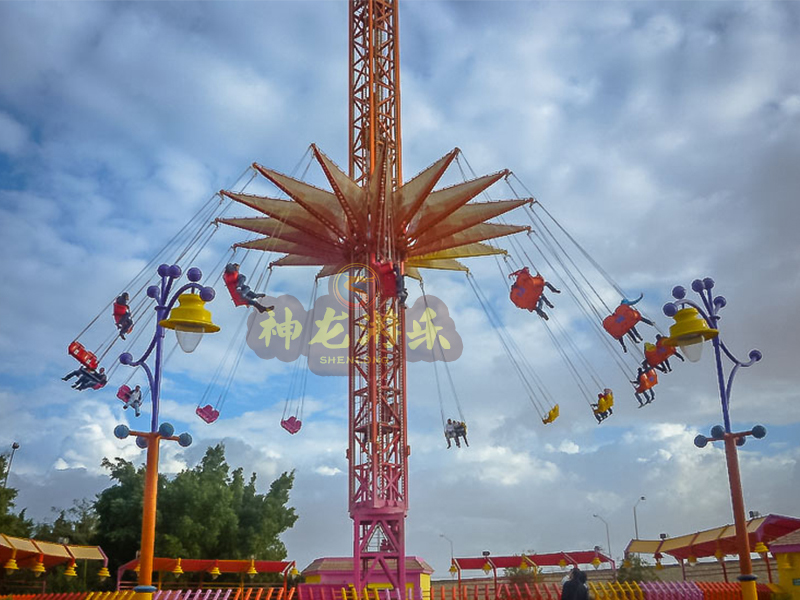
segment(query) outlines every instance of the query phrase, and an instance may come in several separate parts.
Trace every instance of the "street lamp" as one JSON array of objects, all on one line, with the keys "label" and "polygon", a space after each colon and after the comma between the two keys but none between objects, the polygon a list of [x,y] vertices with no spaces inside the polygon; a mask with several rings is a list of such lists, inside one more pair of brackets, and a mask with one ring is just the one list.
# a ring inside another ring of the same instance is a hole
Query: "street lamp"
[{"label": "street lamp", "polygon": [[14,441],[11,446],[12,450],[8,462],[4,479],[3,488],[6,489],[8,480],[8,477],[10,473],[11,467],[16,450],[20,447],[18,442]]},{"label": "street lamp", "polygon": [[[664,314],[675,319],[675,323],[671,328],[667,344],[680,347],[689,360],[695,361],[699,359],[704,341],[711,340],[714,348],[718,383],[724,426],[717,425],[712,428],[710,438],[699,434],[694,441],[696,447],[703,448],[711,441],[723,441],[725,450],[740,566],[739,580],[741,584],[743,600],[757,600],[756,576],[752,573],[752,569],[737,451],[736,447],[744,444],[749,434],[759,440],[766,435],[766,429],[760,425],[755,426],[749,431],[732,433],[729,414],[729,405],[732,383],[735,375],[740,367],[748,367],[761,360],[763,354],[755,348],[748,353],[749,361],[743,362],[737,359],[720,339],[717,326],[720,319],[718,313],[728,303],[723,296],[712,297],[713,278],[695,279],[691,287],[701,298],[703,306],[685,298],[686,290],[681,286],[676,286],[671,292],[676,301],[665,304],[663,308]],[[722,360],[723,353],[734,365],[726,380]]]},{"label": "street lamp", "polygon": [[605,526],[606,530],[607,540],[607,545],[609,557],[612,561],[612,569],[614,569],[613,554],[610,543],[610,537],[609,524],[604,518],[597,514],[593,514],[593,517],[597,518],[603,522]]},{"label": "street lamp", "polygon": [[[163,352],[163,341],[166,329],[175,329],[179,344],[185,352],[193,352],[204,333],[213,333],[220,330],[211,320],[211,314],[205,307],[205,303],[213,300],[215,295],[213,288],[203,286],[198,283],[202,276],[200,269],[193,267],[186,272],[189,282],[170,295],[173,284],[183,273],[178,265],[161,264],[156,271],[161,278],[160,285],[153,285],[147,288],[147,295],[156,300],[157,325],[154,337],[141,357],[136,360],[127,352],[119,356],[119,363],[133,367],[143,367],[150,385],[152,408],[150,432],[131,431],[126,425],[118,425],[113,432],[117,438],[124,439],[131,435],[136,436],[136,445],[147,450],[139,572],[134,600],[151,600],[156,588],[152,586],[153,557],[155,536],[159,449],[160,439],[176,441],[184,448],[192,443],[191,434],[185,433],[175,436],[173,426],[169,423],[158,424]],[[152,371],[146,361],[154,353],[154,366]],[[177,301],[179,306],[172,309]]]},{"label": "street lamp", "polygon": [[454,547],[453,542],[450,538],[443,534],[441,534],[438,536],[448,541],[450,545],[451,555],[451,562],[453,561],[454,555]]},{"label": "street lamp", "polygon": [[645,496],[641,496],[636,502],[633,507],[633,511],[635,530],[635,539],[639,539],[638,525],[637,514],[636,510],[639,503],[646,500]]}]

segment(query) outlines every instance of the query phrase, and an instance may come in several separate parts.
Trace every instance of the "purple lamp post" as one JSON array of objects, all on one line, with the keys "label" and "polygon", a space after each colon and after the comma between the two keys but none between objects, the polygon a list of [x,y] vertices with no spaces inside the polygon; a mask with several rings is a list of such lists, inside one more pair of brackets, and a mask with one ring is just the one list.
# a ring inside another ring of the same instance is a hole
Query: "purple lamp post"
[{"label": "purple lamp post", "polygon": [[[161,279],[160,285],[152,285],[147,290],[147,295],[156,300],[157,325],[154,337],[141,357],[135,361],[130,353],[122,353],[118,360],[124,365],[144,368],[150,386],[152,406],[150,432],[132,431],[125,425],[119,424],[114,431],[115,436],[122,440],[134,434],[138,447],[147,448],[139,574],[135,600],[150,600],[156,589],[152,584],[158,474],[159,444],[161,439],[176,441],[184,448],[192,443],[191,434],[185,433],[175,436],[173,426],[169,423],[158,424],[161,377],[165,329],[174,329],[180,346],[185,352],[192,352],[197,346],[203,334],[219,331],[219,327],[211,321],[211,313],[205,309],[205,303],[214,300],[215,291],[198,283],[202,276],[200,269],[193,267],[186,272],[189,282],[170,295],[173,284],[183,273],[178,265],[161,264],[157,271]],[[154,365],[152,371],[146,362],[155,350]],[[176,301],[180,304],[173,309]]]},{"label": "purple lamp post", "polygon": [[[711,340],[714,346],[718,384],[724,424],[713,426],[710,438],[699,434],[694,441],[696,447],[703,448],[711,441],[724,441],[740,567],[739,581],[741,585],[743,600],[757,600],[756,577],[752,572],[749,543],[746,527],[746,520],[738,459],[737,447],[744,444],[748,435],[758,439],[765,437],[766,429],[760,425],[755,426],[749,431],[732,433],[729,412],[729,403],[733,379],[740,367],[748,367],[761,360],[763,354],[755,348],[749,352],[749,361],[745,362],[739,360],[731,353],[719,336],[717,325],[720,319],[718,312],[728,303],[723,296],[712,297],[713,279],[693,280],[691,288],[701,297],[702,305],[686,299],[686,289],[677,285],[671,292],[676,301],[665,304],[663,308],[664,314],[675,319],[667,344],[680,347],[687,359],[693,362],[699,361],[704,341]],[[734,364],[726,379],[722,359],[723,355]]]}]

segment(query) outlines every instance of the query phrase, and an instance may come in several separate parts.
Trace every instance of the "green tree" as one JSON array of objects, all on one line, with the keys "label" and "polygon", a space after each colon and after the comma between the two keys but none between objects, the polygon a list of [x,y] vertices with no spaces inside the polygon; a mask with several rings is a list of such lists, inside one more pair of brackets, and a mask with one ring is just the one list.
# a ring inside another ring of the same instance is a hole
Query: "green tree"
[{"label": "green tree", "polygon": [[[284,473],[273,482],[267,494],[257,494],[255,473],[245,482],[241,467],[231,472],[225,458],[223,444],[208,448],[199,465],[181,472],[171,480],[161,477],[159,481],[157,523],[155,550],[157,556],[231,559],[255,557],[260,559],[280,560],[286,557],[286,549],[278,537],[297,521],[294,508],[287,506],[294,479],[294,473]],[[99,518],[97,541],[106,551],[116,567],[132,559],[139,548],[144,474],[144,468],[137,469],[130,463],[118,458],[115,463],[104,461],[116,484],[100,493],[94,506]]]},{"label": "green tree", "polygon": [[72,508],[58,511],[58,515],[52,523],[43,522],[36,525],[33,536],[37,539],[55,542],[65,539],[71,544],[82,545],[92,545],[96,535],[98,518],[93,503],[86,499],[75,502]]},{"label": "green tree", "polygon": [[[33,521],[25,518],[25,508],[18,513],[12,512],[15,507],[14,501],[18,493],[16,489],[4,486],[0,487],[0,532],[13,536],[26,538],[30,537],[34,526]],[[0,482],[5,482],[8,469],[8,456],[4,454],[0,456]]]},{"label": "green tree", "polygon": [[633,555],[626,558],[622,565],[617,571],[616,581],[620,582],[637,582],[660,581],[656,569],[640,556]]}]

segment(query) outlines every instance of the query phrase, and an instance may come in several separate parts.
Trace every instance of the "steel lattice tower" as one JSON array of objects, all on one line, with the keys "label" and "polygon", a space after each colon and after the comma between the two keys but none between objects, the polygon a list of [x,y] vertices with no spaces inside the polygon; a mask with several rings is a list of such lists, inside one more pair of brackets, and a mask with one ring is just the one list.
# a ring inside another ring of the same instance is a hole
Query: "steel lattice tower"
[{"label": "steel lattice tower", "polygon": [[394,279],[384,277],[397,266],[402,275],[421,279],[419,268],[467,272],[458,259],[502,253],[506,251],[481,242],[523,231],[530,228],[487,222],[533,199],[470,202],[508,172],[500,171],[442,189],[433,190],[459,151],[455,148],[406,183],[402,181],[399,76],[398,0],[352,0],[349,7],[350,51],[349,96],[349,171],[347,175],[314,145],[313,153],[333,191],[324,190],[255,163],[252,167],[287,195],[290,200],[225,191],[220,194],[260,212],[261,216],[218,219],[222,223],[264,235],[236,247],[286,254],[271,266],[314,265],[322,268],[316,277],[347,276],[350,282],[361,282],[362,293],[349,286],[349,354],[348,369],[349,437],[347,455],[349,466],[349,512],[354,522],[353,583],[360,591],[368,582],[387,580],[398,590],[405,590],[405,520],[408,510],[408,458],[410,451],[407,435],[405,310],[397,296]]}]

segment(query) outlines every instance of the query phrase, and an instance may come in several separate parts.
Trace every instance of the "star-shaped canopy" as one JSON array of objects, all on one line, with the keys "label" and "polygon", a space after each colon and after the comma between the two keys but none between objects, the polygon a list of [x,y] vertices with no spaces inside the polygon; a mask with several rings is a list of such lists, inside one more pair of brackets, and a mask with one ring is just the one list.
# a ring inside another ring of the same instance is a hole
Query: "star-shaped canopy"
[{"label": "star-shaped canopy", "polygon": [[272,265],[313,265],[323,267],[320,276],[332,275],[367,252],[376,252],[379,257],[404,261],[407,275],[419,277],[418,268],[467,271],[458,259],[506,252],[483,242],[530,229],[524,226],[489,223],[491,219],[532,201],[528,199],[475,202],[470,201],[509,172],[501,171],[438,190],[433,189],[460,150],[453,150],[396,190],[391,189],[390,169],[382,148],[378,153],[375,169],[364,188],[360,187],[316,147],[312,146],[314,154],[333,191],[321,189],[254,163],[253,168],[284,192],[289,200],[224,191],[220,193],[260,212],[266,216],[218,219],[222,223],[261,234],[265,237],[234,245],[239,247],[286,254]]}]

